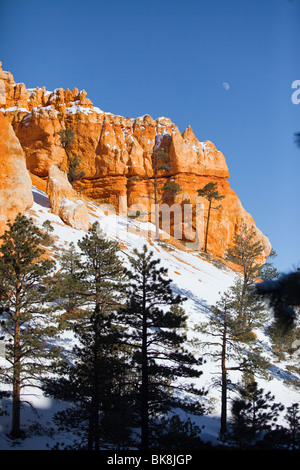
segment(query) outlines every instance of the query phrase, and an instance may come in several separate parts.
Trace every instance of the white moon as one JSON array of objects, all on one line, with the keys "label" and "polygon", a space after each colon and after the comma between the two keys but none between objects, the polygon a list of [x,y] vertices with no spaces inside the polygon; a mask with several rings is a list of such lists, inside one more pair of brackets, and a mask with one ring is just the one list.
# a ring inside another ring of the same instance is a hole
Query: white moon
[{"label": "white moon", "polygon": [[222,84],[225,90],[229,90],[230,87],[228,82],[223,82],[223,84]]}]

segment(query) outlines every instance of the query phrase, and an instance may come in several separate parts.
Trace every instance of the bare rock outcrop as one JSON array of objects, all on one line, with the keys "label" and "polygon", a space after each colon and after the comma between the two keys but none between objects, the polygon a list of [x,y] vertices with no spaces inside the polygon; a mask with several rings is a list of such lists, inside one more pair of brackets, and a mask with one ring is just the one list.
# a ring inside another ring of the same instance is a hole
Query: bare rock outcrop
[{"label": "bare rock outcrop", "polygon": [[76,229],[87,231],[89,227],[89,216],[87,207],[85,203],[76,193],[69,182],[66,173],[60,170],[54,165],[50,168],[47,183],[47,192],[50,201],[52,214],[53,213],[57,215],[67,224]]},{"label": "bare rock outcrop", "polygon": [[[27,167],[32,174],[43,178],[47,178],[53,165],[65,164],[66,156],[59,139],[58,132],[62,129],[71,128],[74,132],[75,138],[70,152],[72,156],[78,155],[80,159],[80,170],[85,173],[84,179],[76,183],[75,189],[80,189],[84,195],[101,203],[112,204],[118,211],[120,207],[120,199],[126,198],[128,208],[139,203],[144,206],[146,212],[151,210],[153,187],[151,183],[143,181],[134,181],[132,177],[153,177],[153,151],[155,147],[169,155],[170,167],[167,176],[170,182],[178,183],[181,189],[177,196],[169,201],[169,205],[178,204],[184,208],[188,204],[194,206],[201,202],[207,212],[207,201],[198,197],[197,189],[201,189],[209,182],[215,182],[220,193],[225,196],[220,205],[212,211],[210,221],[210,234],[208,242],[208,252],[222,257],[232,243],[234,234],[239,230],[242,221],[256,230],[257,236],[264,246],[264,258],[269,255],[271,248],[268,238],[257,228],[253,219],[243,207],[240,200],[229,184],[229,172],[224,155],[209,140],[199,141],[190,126],[182,134],[171,120],[165,117],[154,119],[148,115],[135,118],[127,118],[104,112],[93,104],[86,96],[86,92],[59,88],[51,92],[43,88],[26,89],[25,84],[16,84],[11,74],[3,71],[0,66],[0,83],[2,75],[6,96],[5,104],[0,105],[0,113],[4,114],[11,123],[26,155]],[[197,222],[193,219],[191,226],[195,229]]]},{"label": "bare rock outcrop", "polygon": [[23,213],[33,205],[32,186],[30,176],[26,168],[26,162],[24,153],[12,127],[8,120],[0,112],[0,234],[2,234],[7,227],[6,220],[13,220],[18,213]]}]

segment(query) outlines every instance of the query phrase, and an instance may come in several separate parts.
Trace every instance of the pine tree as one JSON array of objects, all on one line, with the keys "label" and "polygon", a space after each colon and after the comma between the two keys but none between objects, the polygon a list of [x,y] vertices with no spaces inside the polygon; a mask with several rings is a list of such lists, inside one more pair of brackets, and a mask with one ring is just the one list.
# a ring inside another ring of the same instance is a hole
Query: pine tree
[{"label": "pine tree", "polygon": [[165,426],[158,428],[155,436],[156,444],[154,442],[153,448],[161,452],[164,450],[169,451],[186,451],[196,450],[197,451],[204,449],[205,450],[211,449],[210,445],[203,442],[200,436],[201,434],[201,428],[194,423],[190,418],[183,420],[177,415],[173,415],[170,419],[166,420]]},{"label": "pine tree", "polygon": [[[228,250],[227,258],[242,267],[242,277],[238,278],[230,289],[224,295],[212,310],[214,314],[207,325],[200,325],[201,329],[205,328],[207,333],[220,335],[221,341],[215,344],[220,347],[217,357],[221,362],[221,387],[222,391],[221,420],[221,434],[224,435],[227,429],[226,423],[227,409],[227,391],[229,383],[227,376],[228,370],[241,370],[251,382],[255,373],[259,373],[265,376],[268,365],[268,361],[263,357],[261,349],[257,344],[254,329],[262,326],[267,318],[264,304],[257,292],[255,280],[261,269],[261,265],[258,260],[263,250],[261,243],[256,238],[254,228],[248,228],[245,223],[242,223],[240,232],[235,235],[233,246]],[[235,356],[236,365],[228,368],[227,363],[228,354],[227,347],[231,348]]]},{"label": "pine tree", "polygon": [[276,424],[279,414],[285,408],[282,404],[274,402],[274,396],[269,392],[265,394],[262,388],[259,389],[257,382],[253,381],[244,389],[240,390],[241,398],[235,399],[232,404],[233,420],[233,426],[236,439],[239,443],[240,448],[244,448],[250,445],[258,434],[260,431],[270,432]]},{"label": "pine tree", "polygon": [[175,379],[182,378],[190,379],[201,375],[198,366],[202,363],[184,349],[183,344],[186,338],[184,329],[186,318],[184,311],[181,305],[183,298],[173,293],[170,285],[172,280],[166,279],[167,269],[159,267],[160,261],[153,258],[153,252],[148,252],[146,245],[141,252],[134,250],[134,256],[130,258],[131,267],[127,272],[130,282],[127,292],[128,300],[123,310],[123,317],[124,325],[129,332],[128,341],[135,352],[133,356],[133,364],[138,382],[138,399],[140,406],[141,448],[146,451],[151,445],[151,434],[150,423],[165,415],[172,406],[183,407],[187,405],[184,401],[178,401],[172,391],[178,389],[201,394],[203,391],[198,391],[191,386],[178,384]]},{"label": "pine tree", "polygon": [[54,230],[54,229],[49,220],[45,220],[42,226],[45,233],[44,232],[43,242],[46,246],[51,244],[53,240],[51,236],[51,234]]},{"label": "pine tree", "polygon": [[146,197],[154,201],[155,219],[155,239],[159,240],[159,207],[161,202],[169,200],[173,196],[177,194],[181,190],[179,184],[169,181],[169,177],[165,174],[170,170],[169,154],[163,150],[159,150],[159,142],[156,142],[153,150],[152,161],[153,177],[139,177],[135,176],[130,179],[133,181],[148,181],[153,187],[153,195],[147,195]]},{"label": "pine tree", "polygon": [[263,247],[260,241],[257,239],[254,227],[248,227],[243,221],[239,232],[235,233],[233,244],[233,246],[228,249],[226,255],[227,259],[239,265],[242,268],[244,291],[249,282],[255,280],[259,275],[262,266],[259,260],[260,256],[263,252]]},{"label": "pine tree", "polygon": [[243,279],[238,278],[232,286],[228,290],[230,298],[230,306],[232,317],[232,330],[239,341],[248,342],[253,342],[255,339],[255,335],[254,330],[263,326],[268,319],[268,316],[265,305],[261,298],[256,291],[256,283],[250,280],[245,288]]},{"label": "pine tree", "polygon": [[286,320],[276,316],[266,330],[272,342],[272,347],[275,353],[279,360],[284,360],[287,354],[289,356],[295,352],[293,348],[294,343],[299,341],[300,337],[300,330],[294,325],[287,325]]},{"label": "pine tree", "polygon": [[217,200],[221,200],[226,197],[225,196],[220,194],[217,189],[217,183],[210,182],[203,187],[205,188],[199,189],[197,191],[199,196],[203,197],[207,199],[209,204],[208,206],[208,210],[206,226],[205,241],[204,248],[204,252],[207,252],[208,236],[209,228],[209,224],[211,212],[212,209],[218,208],[221,206],[215,207],[213,207],[213,201]]},{"label": "pine tree", "polygon": [[61,144],[67,155],[69,155],[71,148],[74,142],[75,136],[74,132],[71,128],[67,128],[65,129],[61,129],[58,133],[60,141]]},{"label": "pine tree", "polygon": [[266,377],[266,369],[269,365],[268,361],[264,359],[261,348],[258,347],[254,341],[251,341],[248,348],[245,348],[245,336],[240,333],[240,337],[237,336],[235,305],[236,301],[235,295],[233,290],[229,289],[211,309],[211,315],[208,322],[204,322],[196,326],[196,331],[204,333],[212,338],[212,340],[197,342],[193,342],[202,348],[209,347],[210,351],[206,354],[214,361],[220,363],[220,381],[218,378],[213,384],[221,388],[221,418],[220,435],[223,436],[227,433],[227,412],[228,390],[233,387],[234,382],[227,375],[233,371],[239,371],[252,378],[254,374],[259,374]]},{"label": "pine tree", "polygon": [[300,448],[300,407],[299,403],[293,403],[291,406],[287,407],[285,418],[289,426],[287,434],[288,438],[288,447],[292,450],[299,450]]},{"label": "pine tree", "polygon": [[77,155],[74,156],[68,158],[68,176],[69,182],[73,185],[76,181],[80,180],[85,176],[85,172],[77,170],[80,165],[80,157]]},{"label": "pine tree", "polygon": [[263,265],[262,264],[261,269],[259,275],[263,280],[273,280],[278,278],[280,274],[276,267],[274,265],[272,261],[273,259],[277,257],[277,254],[274,249],[271,249],[271,251],[267,259]]},{"label": "pine tree", "polygon": [[[228,376],[228,372],[234,370],[243,370],[245,363],[244,357],[240,358],[240,352],[239,345],[231,331],[232,320],[230,315],[228,294],[225,294],[216,305],[211,307],[212,314],[208,322],[204,322],[196,326],[195,330],[204,334],[208,334],[212,337],[212,341],[198,342],[194,343],[202,348],[210,347],[210,351],[207,355],[214,361],[220,363],[221,373],[220,371],[221,379],[217,381],[213,384],[221,387],[221,421],[220,434],[223,435],[227,432],[227,393],[230,383]],[[215,352],[212,346],[218,348]],[[227,365],[229,360],[232,365]]]},{"label": "pine tree", "polygon": [[227,259],[239,265],[242,271],[242,278],[236,282],[234,287],[236,299],[236,325],[238,329],[237,334],[241,336],[242,332],[246,335],[250,332],[252,328],[256,327],[266,319],[263,303],[257,294],[256,283],[257,278],[261,272],[262,266],[260,262],[260,256],[263,251],[263,247],[260,241],[257,240],[255,231],[253,227],[248,228],[244,221],[241,225],[240,232],[235,234],[233,246],[227,250]]},{"label": "pine tree", "polygon": [[68,129],[63,129],[58,132],[60,142],[67,155],[67,173],[69,182],[73,185],[77,181],[83,178],[86,174],[82,171],[78,171],[78,167],[80,166],[80,157],[77,155],[73,156],[71,153],[72,146],[74,142],[75,138],[75,132],[70,128],[66,128]]},{"label": "pine tree", "polygon": [[128,446],[130,442],[130,425],[132,421],[128,404],[125,385],[127,380],[125,357],[125,347],[122,352],[122,338],[121,331],[112,323],[110,318],[104,318],[99,311],[78,327],[74,327],[77,344],[72,351],[72,362],[66,360],[54,369],[58,376],[54,380],[46,379],[44,388],[46,395],[71,403],[73,406],[55,414],[55,421],[61,429],[74,432],[77,439],[74,443],[77,449],[98,450],[113,447],[120,448]]},{"label": "pine tree", "polygon": [[9,365],[1,371],[5,382],[12,384],[12,416],[11,437],[16,438],[21,436],[20,412],[21,406],[21,391],[27,386],[37,387],[42,374],[46,372],[48,365],[47,359],[57,352],[56,348],[51,348],[47,340],[56,333],[50,323],[51,319],[48,310],[41,308],[46,301],[48,278],[54,268],[54,263],[44,258],[44,251],[39,246],[43,238],[42,234],[34,224],[32,220],[23,215],[18,214],[13,222],[9,221],[8,228],[1,237],[0,258],[0,280],[1,286],[0,305],[2,312],[1,328],[8,340],[6,347],[6,359]]},{"label": "pine tree", "polygon": [[84,276],[85,276],[82,265],[82,255],[79,250],[77,250],[73,242],[71,242],[68,249],[61,251],[59,259],[60,268],[51,279],[51,288],[48,297],[52,304],[54,310],[60,312],[59,320],[61,328],[71,327],[81,316],[85,314],[84,306],[85,300],[84,291],[85,293],[85,287],[82,282]]},{"label": "pine tree", "polygon": [[[127,409],[123,384],[126,376],[126,364],[125,355],[126,345],[122,345],[122,330],[118,323],[117,313],[123,300],[124,269],[118,255],[119,251],[117,244],[104,238],[96,223],[84,238],[78,242],[80,250],[80,261],[72,246],[69,254],[64,256],[64,261],[57,280],[63,279],[67,281],[58,292],[63,302],[62,306],[68,313],[68,326],[73,328],[77,342],[73,350],[74,359],[71,364],[67,361],[57,368],[58,378],[45,381],[45,392],[50,395],[73,403],[73,409],[56,415],[58,422],[80,433],[80,445],[91,450],[98,450],[108,443],[121,445],[128,438],[127,431],[130,420],[127,415]],[[80,306],[80,316],[74,314]]]}]

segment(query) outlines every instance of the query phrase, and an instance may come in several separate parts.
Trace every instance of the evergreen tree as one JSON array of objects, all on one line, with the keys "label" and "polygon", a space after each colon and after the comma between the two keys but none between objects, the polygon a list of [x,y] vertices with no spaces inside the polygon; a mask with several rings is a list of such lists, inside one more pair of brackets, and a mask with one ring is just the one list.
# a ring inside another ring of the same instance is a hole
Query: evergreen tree
[{"label": "evergreen tree", "polygon": [[[292,346],[300,340],[300,329],[293,325],[295,324],[287,326],[285,319],[276,316],[268,327],[267,332],[272,342],[273,349],[279,360],[284,360],[286,357],[286,355],[293,355],[295,352],[295,350]],[[297,358],[295,358],[297,362]]]},{"label": "evergreen tree", "polygon": [[285,407],[279,403],[274,403],[274,396],[269,392],[265,394],[263,390],[258,388],[257,382],[253,381],[244,389],[240,390],[241,398],[235,399],[232,404],[233,422],[233,427],[236,441],[239,443],[239,447],[242,448],[249,446],[261,431],[270,432],[276,425],[277,420],[280,413]]},{"label": "evergreen tree", "polygon": [[289,426],[287,434],[288,438],[288,447],[292,450],[299,450],[300,448],[300,407],[299,403],[293,403],[291,406],[287,407],[285,418]]},{"label": "evergreen tree", "polygon": [[154,442],[153,448],[156,448],[160,453],[164,450],[172,451],[187,451],[196,450],[198,451],[203,449],[207,450],[211,448],[210,444],[205,444],[200,437],[201,433],[201,428],[191,421],[191,417],[184,420],[180,419],[178,415],[173,415],[170,419],[166,420],[165,426],[156,429],[155,438],[156,443]]},{"label": "evergreen tree", "polygon": [[[210,351],[207,355],[214,361],[220,363],[221,373],[220,371],[221,379],[214,382],[214,386],[220,386],[221,390],[221,421],[220,434],[224,436],[227,431],[227,392],[231,382],[228,377],[228,372],[234,370],[243,370],[245,363],[244,358],[240,356],[240,352],[239,345],[231,331],[232,321],[230,314],[228,294],[225,294],[216,305],[211,307],[212,314],[208,322],[204,322],[196,326],[196,331],[206,334],[208,334],[212,337],[212,341],[198,342],[194,343],[202,348],[210,347]],[[232,365],[227,365],[229,360]],[[212,347],[217,348],[216,352]]]},{"label": "evergreen tree", "polygon": [[242,269],[244,289],[245,291],[248,283],[256,279],[259,275],[261,268],[261,264],[258,259],[263,252],[263,247],[260,241],[258,241],[256,235],[254,227],[249,227],[242,221],[240,231],[236,233],[234,237],[233,246],[227,250],[227,259],[239,265]]},{"label": "evergreen tree", "polygon": [[[122,330],[118,324],[117,312],[122,302],[122,292],[124,280],[124,269],[118,256],[119,250],[117,244],[104,238],[96,223],[78,243],[82,260],[80,261],[72,246],[68,255],[64,255],[62,267],[56,282],[60,279],[66,280],[58,292],[63,302],[62,306],[68,313],[68,326],[73,328],[77,342],[73,349],[73,363],[67,361],[56,369],[58,376],[45,382],[45,390],[47,394],[73,403],[73,408],[56,415],[57,421],[63,426],[76,431],[80,438],[80,447],[92,450],[98,450],[108,444],[123,445],[128,437],[127,432],[130,421],[127,415],[127,406],[125,402],[124,384],[126,376],[126,346],[122,345]],[[80,315],[73,315],[80,305]]]},{"label": "evergreen tree", "polygon": [[54,230],[54,229],[49,220],[45,220],[42,226],[45,233],[44,232],[43,242],[46,246],[51,244],[52,243],[52,239],[51,234]]},{"label": "evergreen tree", "polygon": [[73,185],[77,181],[83,178],[86,174],[82,171],[78,171],[78,167],[80,166],[80,159],[78,155],[73,156],[71,153],[72,146],[74,142],[75,138],[75,132],[70,128],[66,128],[68,129],[63,129],[58,132],[60,142],[67,155],[67,173],[69,182]]},{"label": "evergreen tree", "polygon": [[235,234],[233,246],[227,252],[227,258],[241,267],[242,273],[242,279],[237,281],[233,287],[236,300],[235,304],[236,316],[237,335],[245,334],[249,338],[249,333],[251,329],[259,326],[266,320],[266,316],[263,302],[257,293],[256,280],[261,271],[262,266],[259,260],[263,251],[263,247],[260,241],[257,241],[255,231],[253,227],[248,228],[244,221],[241,225],[240,232]]},{"label": "evergreen tree", "polygon": [[0,295],[1,321],[1,328],[5,335],[6,342],[6,358],[8,366],[0,370],[5,382],[12,385],[12,416],[11,437],[16,438],[21,436],[20,414],[21,404],[21,393],[25,386],[37,387],[42,374],[46,371],[49,364],[47,360],[58,350],[49,346],[48,338],[55,334],[55,330],[50,322],[51,318],[48,311],[42,308],[46,300],[48,277],[52,271],[54,263],[44,258],[44,251],[39,246],[42,240],[42,234],[32,221],[25,216],[18,214],[13,222],[8,221],[8,228],[1,237],[0,258],[0,279],[1,291]]},{"label": "evergreen tree", "polygon": [[74,142],[75,136],[75,135],[74,131],[70,128],[65,128],[67,129],[61,129],[58,133],[60,141],[61,144],[67,155],[69,155],[71,148]]},{"label": "evergreen tree", "polygon": [[[151,445],[151,434],[150,419],[152,423],[160,417],[160,421],[172,407],[188,407],[188,403],[183,400],[178,400],[172,391],[180,390],[201,395],[203,392],[198,390],[191,385],[186,385],[178,378],[190,379],[202,375],[198,367],[202,362],[185,350],[183,344],[186,338],[184,329],[186,318],[181,305],[183,300],[181,296],[174,294],[171,289],[171,280],[165,278],[167,271],[164,267],[159,267],[160,261],[153,258],[153,252],[149,252],[145,245],[141,253],[134,249],[134,256],[130,258],[131,268],[127,272],[130,282],[127,292],[128,300],[123,311],[123,321],[128,333],[128,342],[134,350],[133,359],[133,365],[138,383],[138,399],[140,407],[141,447],[146,451]],[[193,409],[199,412],[203,410],[196,405]]]},{"label": "evergreen tree", "polygon": [[211,210],[217,208],[221,207],[220,206],[216,207],[213,207],[213,201],[218,200],[225,198],[225,195],[222,195],[218,192],[217,187],[217,183],[210,182],[203,187],[205,188],[199,189],[197,191],[199,196],[203,197],[208,200],[208,210],[206,226],[205,241],[204,248],[204,252],[207,252],[208,236],[209,229],[209,225]]},{"label": "evergreen tree", "polygon": [[[300,438],[299,403],[293,403],[292,405],[286,408],[286,413],[284,417],[288,424],[288,427],[284,427],[283,425],[276,425],[275,428],[267,429],[267,431],[264,435],[262,440],[257,440],[255,447],[260,450],[262,449],[271,450],[286,450],[299,451],[300,447]],[[283,406],[281,405],[276,405],[282,412]]]},{"label": "evergreen tree", "polygon": [[268,318],[265,305],[261,298],[256,291],[256,284],[252,281],[248,281],[248,283],[245,287],[243,279],[238,278],[228,291],[230,299],[230,307],[232,318],[232,330],[239,341],[248,342],[253,342],[255,339],[255,334],[253,330],[257,329],[264,325]]},{"label": "evergreen tree", "polygon": [[[221,393],[222,397],[221,414],[221,434],[224,435],[227,429],[227,392],[230,382],[227,377],[228,370],[238,370],[243,371],[245,379],[248,375],[248,380],[252,381],[255,374],[259,373],[265,376],[268,363],[263,357],[261,349],[257,344],[254,329],[262,326],[267,319],[265,307],[256,289],[255,279],[260,271],[261,266],[258,260],[263,250],[261,243],[257,241],[254,229],[246,227],[246,223],[242,223],[240,232],[235,235],[233,246],[228,250],[227,258],[242,267],[242,277],[238,278],[234,284],[224,295],[212,310],[213,314],[209,322],[200,326],[200,330],[212,335],[218,335],[221,341],[213,343],[220,348],[215,358],[221,362]],[[235,365],[228,367],[226,362],[229,357]],[[231,350],[230,354],[227,349]]]},{"label": "evergreen tree", "polygon": [[51,288],[49,294],[49,301],[51,301],[53,305],[53,309],[59,312],[60,316],[58,317],[61,328],[71,326],[86,312],[84,308],[86,287],[82,282],[85,275],[83,266],[82,265],[82,256],[81,252],[77,250],[73,242],[71,242],[67,250],[62,250],[59,259],[60,268],[51,279]]},{"label": "evergreen tree", "polygon": [[202,348],[209,347],[210,351],[207,354],[212,360],[220,364],[220,378],[213,384],[221,388],[221,422],[220,433],[223,437],[227,432],[227,412],[228,390],[234,387],[234,382],[229,378],[228,373],[235,371],[239,371],[251,377],[255,374],[261,374],[265,376],[268,363],[263,357],[261,348],[258,347],[254,341],[249,342],[249,347],[245,349],[245,335],[239,330],[239,337],[237,336],[236,319],[236,301],[234,290],[229,289],[211,309],[211,315],[209,321],[197,325],[196,330],[212,337],[212,340],[197,342],[193,342]]},{"label": "evergreen tree", "polygon": [[85,172],[81,171],[80,172],[78,168],[80,165],[80,157],[77,155],[73,156],[68,157],[68,173],[67,173],[69,181],[72,185],[77,181],[82,179],[85,175]]},{"label": "evergreen tree", "polygon": [[272,261],[273,259],[277,257],[277,254],[274,249],[271,249],[270,255],[268,257],[266,261],[261,267],[261,269],[259,275],[263,280],[271,280],[276,279],[278,278],[280,274],[276,267],[274,265]]},{"label": "evergreen tree", "polygon": [[78,439],[74,443],[76,449],[98,450],[113,447],[121,449],[130,445],[130,425],[132,421],[126,393],[126,384],[127,380],[125,358],[125,348],[122,353],[121,333],[117,326],[111,323],[109,318],[102,319],[100,312],[96,312],[80,327],[74,327],[75,335],[78,345],[73,347],[73,361],[66,361],[55,369],[58,378],[45,380],[45,394],[73,404],[64,411],[56,413],[55,421],[61,429],[74,432]]},{"label": "evergreen tree", "polygon": [[[180,186],[176,183],[169,181],[169,177],[165,174],[170,170],[169,154],[168,153],[159,149],[159,144],[157,141],[153,149],[152,160],[153,177],[139,177],[135,176],[130,179],[133,181],[148,181],[153,187],[153,195],[147,195],[146,197],[154,201],[155,219],[155,226],[156,230],[155,237],[159,241],[159,207],[161,202],[170,200],[170,198],[180,192]],[[140,212],[136,215],[139,216]]]}]

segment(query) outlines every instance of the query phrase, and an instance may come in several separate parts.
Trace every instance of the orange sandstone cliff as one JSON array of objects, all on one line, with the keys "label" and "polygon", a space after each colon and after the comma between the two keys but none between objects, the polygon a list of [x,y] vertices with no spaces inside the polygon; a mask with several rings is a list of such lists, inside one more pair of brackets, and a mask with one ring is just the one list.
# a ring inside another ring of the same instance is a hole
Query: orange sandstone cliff
[{"label": "orange sandstone cliff", "polygon": [[30,176],[26,168],[26,162],[24,153],[11,125],[7,119],[0,113],[0,236],[7,227],[7,220],[13,220],[18,213],[24,213],[24,211],[32,206],[33,200]]},{"label": "orange sandstone cliff", "polygon": [[[257,228],[251,215],[245,211],[239,199],[228,183],[229,174],[224,155],[209,141],[199,142],[190,126],[182,134],[170,119],[162,117],[155,119],[148,115],[136,118],[127,118],[102,111],[87,98],[85,91],[64,89],[60,88],[50,92],[45,87],[28,89],[23,83],[15,83],[11,72],[4,72],[0,66],[0,81],[2,85],[2,92],[0,104],[0,113],[9,121],[24,152],[28,171],[36,177],[47,179],[51,167],[66,163],[66,154],[60,143],[58,132],[62,129],[70,128],[74,131],[75,139],[70,152],[80,157],[80,168],[85,174],[84,178],[74,186],[81,193],[101,203],[110,204],[120,211],[120,200],[127,208],[142,205],[147,213],[151,210],[153,185],[146,181],[134,181],[132,177],[153,177],[152,155],[154,147],[169,154],[170,166],[167,174],[168,180],[179,184],[181,190],[168,204],[175,204],[184,209],[188,205],[192,208],[193,218],[189,227],[184,227],[182,239],[197,242],[197,248],[201,250],[201,238],[196,236],[197,222],[194,209],[197,204],[204,207],[204,216],[207,211],[207,202],[197,195],[197,189],[201,189],[209,182],[216,182],[220,193],[226,196],[211,214],[208,242],[208,252],[222,257],[232,242],[234,234],[240,228],[242,221],[255,228],[257,239],[261,241],[264,247],[264,259],[269,255],[271,248],[268,238]],[[202,220],[201,231],[205,224]]]}]

